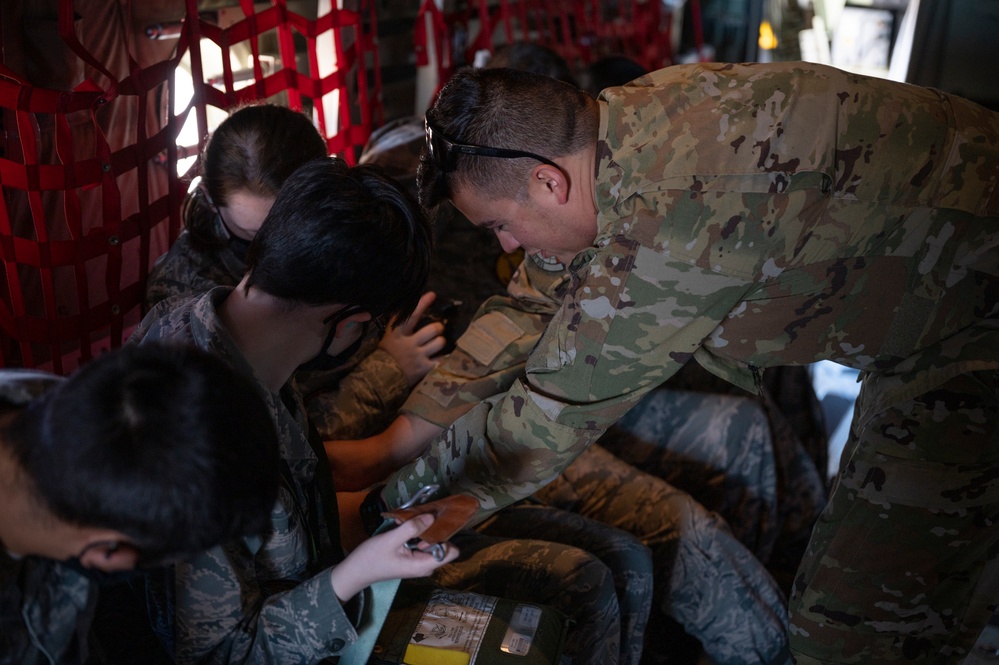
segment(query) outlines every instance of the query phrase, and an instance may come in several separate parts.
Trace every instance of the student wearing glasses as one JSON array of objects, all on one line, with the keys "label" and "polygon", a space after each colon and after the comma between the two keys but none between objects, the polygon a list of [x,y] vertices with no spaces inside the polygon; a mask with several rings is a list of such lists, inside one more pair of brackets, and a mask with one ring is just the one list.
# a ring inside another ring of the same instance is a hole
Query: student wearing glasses
[{"label": "student wearing glasses", "polygon": [[440,561],[430,553],[406,548],[404,544],[424,531],[433,519],[421,516],[360,544],[345,557],[337,524],[337,500],[323,446],[307,415],[292,376],[307,361],[341,364],[356,347],[368,322],[381,315],[406,317],[416,307],[426,280],[431,242],[430,227],[412,198],[374,167],[350,168],[340,159],[323,157],[303,164],[287,179],[257,233],[247,257],[247,272],[236,286],[220,286],[182,303],[161,302],[146,315],[129,342],[142,345],[165,341],[190,344],[221,357],[238,372],[254,378],[279,435],[282,485],[264,537],[211,548],[174,567],[172,589],[156,589],[157,607],[175,618],[173,651],[178,662],[252,662],[307,663],[338,655],[357,638],[355,612],[358,594],[379,580],[425,576],[459,553],[451,546]]},{"label": "student wearing glasses", "polygon": [[[190,347],[153,345],[122,349],[94,359],[67,379],[34,370],[0,369],[0,663],[86,663],[100,582],[121,582],[135,572],[175,561],[221,543],[256,536],[267,529],[278,490],[278,440],[258,389],[217,358]],[[143,661],[154,662],[153,653],[144,653]]]},{"label": "student wearing glasses", "polygon": [[[284,181],[304,162],[328,155],[325,142],[307,115],[272,103],[238,107],[214,130],[200,157],[200,176],[185,200],[182,212],[185,228],[169,250],[151,270],[146,291],[147,308],[169,298],[175,302],[201,294],[218,285],[235,286],[245,274],[248,249]],[[433,365],[432,357],[443,348],[442,325],[436,322],[417,328],[416,323],[434,298],[428,292],[419,303],[411,320],[372,327],[372,334],[358,341],[361,350],[339,368],[324,368],[322,360],[298,374],[299,385],[318,430],[327,438],[364,436],[385,427],[410,390]]]},{"label": "student wearing glasses", "polygon": [[[391,476],[380,498],[391,501],[401,488],[447,475],[451,463],[476,471],[462,486],[480,487],[498,508],[535,491],[627,412],[630,406],[692,359],[735,384],[755,391],[764,367],[831,359],[863,370],[863,385],[841,470],[794,583],[789,634],[798,663],[964,657],[981,631],[999,592],[997,457],[999,326],[995,304],[999,290],[999,115],[951,95],[798,63],[767,65],[701,64],[668,68],[602,93],[597,100],[549,79],[507,70],[461,71],[444,87],[428,117],[428,141],[419,176],[422,203],[431,208],[447,198],[473,223],[493,230],[504,247],[557,258],[573,273],[570,288],[527,362],[526,374],[489,407],[481,452],[489,452],[490,466],[427,455]],[[526,155],[495,157],[494,147]],[[533,465],[517,462],[530,449]]]}]

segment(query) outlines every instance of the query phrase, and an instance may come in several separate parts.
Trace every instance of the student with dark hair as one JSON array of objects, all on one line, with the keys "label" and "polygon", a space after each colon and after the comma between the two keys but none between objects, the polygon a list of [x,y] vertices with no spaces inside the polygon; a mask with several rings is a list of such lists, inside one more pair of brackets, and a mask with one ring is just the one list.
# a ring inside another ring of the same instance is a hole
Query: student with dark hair
[{"label": "student with dark hair", "polygon": [[[338,501],[357,499],[357,494],[336,497],[323,443],[305,412],[292,376],[302,364],[329,365],[346,361],[373,317],[406,316],[416,306],[427,278],[432,237],[430,226],[414,197],[374,165],[348,166],[340,159],[308,162],[287,180],[254,241],[248,257],[248,272],[237,287],[219,287],[178,307],[165,302],[152,309],[137,330],[132,341],[175,339],[196,343],[255,376],[265,392],[281,437],[286,481],[271,532],[263,542],[214,549],[175,569],[176,658],[180,662],[313,662],[339,655],[356,637],[350,601],[363,587],[382,579],[425,575],[457,557],[457,548],[448,546],[444,562],[402,547],[428,525],[409,522],[388,533],[366,539],[362,531],[340,532],[337,519]],[[582,620],[579,632],[597,652],[617,653],[616,605],[590,620],[586,613],[615,593],[610,575],[598,560],[574,548],[522,540],[507,550],[518,554],[496,586],[484,588],[466,574],[470,567],[445,573],[440,582],[501,596],[509,586],[520,590],[519,601],[557,602],[559,609]],[[495,541],[466,539],[472,568],[480,557],[494,561]],[[345,558],[340,543],[357,548]],[[158,607],[166,607],[166,596],[160,592]],[[612,662],[594,656],[590,663]]]},{"label": "student with dark hair", "polygon": [[[427,116],[427,143],[420,170],[421,202],[430,208],[448,199],[474,224],[493,229],[503,246],[559,259],[573,275],[560,307],[526,362],[526,373],[489,407],[482,446],[468,452],[489,455],[489,466],[464,458],[427,455],[390,477],[382,498],[457,471],[464,489],[482,486],[496,509],[535,491],[622,417],[637,401],[692,360],[747,390],[759,390],[763,368],[833,360],[861,370],[863,383],[840,471],[794,582],[789,627],[792,651],[799,663],[960,659],[969,653],[999,595],[997,456],[999,333],[996,304],[999,291],[999,114],[950,94],[803,63],[715,64],[673,66],[602,92],[598,99],[551,79],[509,70],[467,70],[454,75]],[[529,449],[534,466],[521,464]]]},{"label": "student with dark hair", "polygon": [[205,144],[200,157],[200,172],[186,198],[182,210],[184,230],[164,256],[159,259],[150,273],[146,289],[146,302],[149,307],[168,297],[197,295],[221,284],[234,285],[243,277],[249,245],[284,181],[303,163],[328,155],[325,141],[307,116],[284,106],[268,104],[243,106],[233,111],[214,131]]},{"label": "student with dark hair", "polygon": [[[328,155],[325,142],[307,115],[280,105],[259,104],[240,107],[232,112],[211,134],[200,157],[200,174],[186,199],[182,212],[185,229],[151,271],[147,285],[146,304],[150,307],[165,299],[179,300],[196,296],[220,285],[235,286],[245,274],[248,249],[284,181],[303,163]],[[414,319],[394,321],[383,330],[373,331],[351,362],[330,371],[299,372],[297,379],[316,427],[325,437],[360,436],[385,427],[411,388],[434,365],[431,357],[443,348],[442,327],[438,323],[417,327],[416,322],[434,298],[428,293],[416,309]]]},{"label": "student with dark hair", "polygon": [[[427,276],[431,246],[430,227],[415,201],[374,167],[351,167],[336,157],[309,161],[289,176],[258,232],[247,258],[247,272],[236,287],[219,286],[182,304],[162,302],[150,311],[129,341],[145,344],[166,339],[191,344],[220,356],[240,372],[254,376],[280,436],[282,486],[269,528],[262,538],[214,547],[174,567],[173,589],[157,589],[158,607],[174,617],[175,658],[180,662],[316,662],[339,654],[357,638],[349,602],[372,583],[386,579],[424,576],[458,554],[452,546],[443,562],[424,551],[406,549],[405,544],[428,527],[432,519],[421,516],[360,544],[348,557],[343,554],[331,474],[321,442],[311,425],[291,376],[308,361],[324,368],[343,362],[362,340],[365,328],[378,316],[408,316],[418,304]],[[175,593],[175,605],[169,608],[171,590]]]},{"label": "student with dark hair", "polygon": [[148,568],[191,555],[218,544],[265,532],[277,496],[279,456],[275,429],[256,388],[215,357],[189,347],[150,345],[114,351],[91,362],[67,379],[32,370],[0,370],[0,586],[0,663],[83,663],[87,657],[87,639],[98,592],[96,583],[137,568]]}]

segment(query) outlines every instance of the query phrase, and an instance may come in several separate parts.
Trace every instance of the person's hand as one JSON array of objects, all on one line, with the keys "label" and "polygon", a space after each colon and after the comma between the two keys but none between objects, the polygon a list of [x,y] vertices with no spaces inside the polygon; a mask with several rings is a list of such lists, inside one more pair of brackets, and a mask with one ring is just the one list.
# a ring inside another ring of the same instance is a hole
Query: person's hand
[{"label": "person's hand", "polygon": [[430,546],[421,542],[421,549],[409,549],[405,544],[423,533],[434,521],[433,515],[421,514],[401,524],[390,531],[373,536],[362,542],[338,565],[331,570],[332,585],[337,596],[342,601],[346,601],[371,584],[388,579],[404,579],[428,576],[437,568],[456,559],[460,551],[448,542],[442,543],[446,554],[440,562],[428,551],[422,551]]},{"label": "person's hand", "polygon": [[435,361],[431,358],[444,348],[446,341],[443,336],[444,326],[439,322],[434,322],[413,330],[437,296],[432,292],[427,292],[421,298],[412,316],[400,323],[393,319],[387,328],[378,346],[391,355],[399,365],[403,372],[411,389],[434,367]]}]

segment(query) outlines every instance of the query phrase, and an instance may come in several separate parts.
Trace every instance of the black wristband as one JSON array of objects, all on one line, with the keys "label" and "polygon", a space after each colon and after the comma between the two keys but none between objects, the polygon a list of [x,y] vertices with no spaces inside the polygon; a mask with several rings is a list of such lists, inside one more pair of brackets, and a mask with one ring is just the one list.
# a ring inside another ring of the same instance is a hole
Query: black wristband
[{"label": "black wristband", "polygon": [[381,514],[389,510],[381,497],[381,493],[385,485],[383,484],[375,487],[367,494],[360,507],[360,513],[362,524],[368,535],[374,535],[379,528],[384,523],[385,519]]}]

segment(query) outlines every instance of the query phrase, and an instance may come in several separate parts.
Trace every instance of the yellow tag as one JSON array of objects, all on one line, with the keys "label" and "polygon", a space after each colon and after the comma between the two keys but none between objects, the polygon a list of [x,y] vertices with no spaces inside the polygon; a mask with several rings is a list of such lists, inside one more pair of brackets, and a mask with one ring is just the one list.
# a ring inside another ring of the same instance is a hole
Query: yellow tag
[{"label": "yellow tag", "polygon": [[409,643],[402,662],[406,665],[468,665],[470,658],[469,654],[459,651],[426,646]]}]

